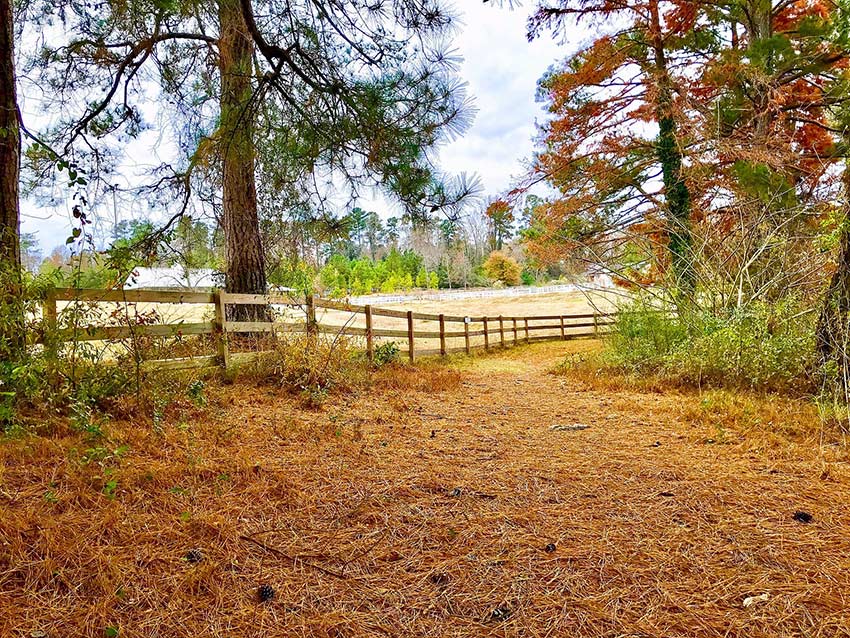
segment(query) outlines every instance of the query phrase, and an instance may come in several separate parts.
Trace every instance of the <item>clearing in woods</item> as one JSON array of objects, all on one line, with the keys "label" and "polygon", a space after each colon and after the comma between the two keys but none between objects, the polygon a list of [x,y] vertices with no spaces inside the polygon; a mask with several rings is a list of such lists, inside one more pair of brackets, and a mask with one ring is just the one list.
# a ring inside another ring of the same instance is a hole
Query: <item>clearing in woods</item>
[{"label": "clearing in woods", "polygon": [[[405,636],[756,637],[850,635],[850,489],[846,449],[809,435],[810,409],[778,399],[762,399],[763,422],[718,395],[609,392],[580,378],[547,373],[568,352],[594,346],[589,342],[555,342],[436,365],[392,368],[368,393],[332,399],[321,412],[307,412],[278,390],[237,385],[211,388],[209,406],[177,421],[167,410],[157,427],[129,421],[110,426],[113,438],[128,446],[118,459],[87,463],[77,434],[12,441],[0,451],[0,636]],[[256,594],[261,583],[273,588],[273,598],[261,604]],[[551,425],[589,425],[588,429],[551,430]],[[808,524],[793,517],[800,510],[813,516]]]}]

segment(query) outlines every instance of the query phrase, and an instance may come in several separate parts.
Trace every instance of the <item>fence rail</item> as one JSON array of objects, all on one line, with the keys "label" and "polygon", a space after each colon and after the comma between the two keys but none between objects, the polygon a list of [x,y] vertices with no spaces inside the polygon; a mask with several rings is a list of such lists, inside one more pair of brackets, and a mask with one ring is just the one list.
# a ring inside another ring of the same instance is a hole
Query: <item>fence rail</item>
[{"label": "fence rail", "polygon": [[[251,353],[233,353],[230,343],[231,335],[288,333],[299,332],[365,337],[366,353],[370,360],[375,357],[376,339],[398,339],[406,342],[407,357],[412,363],[417,356],[438,355],[507,346],[546,340],[562,340],[596,336],[606,331],[614,321],[614,313],[589,313],[531,316],[461,316],[381,308],[307,296],[301,299],[279,294],[258,295],[229,293],[219,290],[207,292],[179,291],[72,289],[55,289],[48,294],[43,304],[43,315],[48,325],[57,328],[60,302],[67,306],[81,303],[207,305],[212,307],[212,321],[182,320],[155,324],[89,325],[57,329],[55,333],[61,341],[107,341],[127,339],[142,335],[173,337],[185,335],[213,335],[217,354],[145,362],[146,367],[173,370],[221,365],[226,369],[231,367],[234,356],[242,360]],[[246,305],[284,308],[284,320],[276,319],[269,313],[267,320],[247,321],[236,318],[243,314],[234,308]],[[316,319],[316,310],[328,312],[350,316],[340,324],[327,323]],[[376,317],[396,321],[395,326],[376,326]],[[423,342],[438,341],[439,347],[422,348]],[[462,340],[462,346],[449,345],[448,340]],[[431,322],[427,330],[415,322]],[[361,315],[364,326],[353,325]],[[472,343],[473,338],[483,337],[483,343]],[[543,331],[549,334],[534,334]]]}]

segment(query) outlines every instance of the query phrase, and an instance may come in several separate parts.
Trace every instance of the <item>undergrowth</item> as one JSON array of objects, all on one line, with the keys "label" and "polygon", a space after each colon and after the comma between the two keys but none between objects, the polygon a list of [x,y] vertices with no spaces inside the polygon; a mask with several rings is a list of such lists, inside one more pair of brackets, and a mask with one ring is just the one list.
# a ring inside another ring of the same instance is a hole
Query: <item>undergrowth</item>
[{"label": "undergrowth", "polygon": [[827,432],[835,432],[834,428],[825,428],[817,407],[814,403],[774,394],[758,393],[736,390],[715,389],[703,392],[696,400],[684,401],[681,407],[682,419],[686,422],[703,426],[713,433],[708,443],[720,444],[729,443],[743,435],[749,438],[757,434],[759,442],[764,443],[766,435],[774,436],[780,445],[788,441],[810,440],[824,437]]},{"label": "undergrowth", "polygon": [[845,398],[833,390],[827,374],[818,368],[815,347],[815,316],[791,300],[776,303],[754,303],[742,308],[716,312],[697,310],[683,314],[661,309],[639,300],[621,308],[612,331],[603,342],[602,348],[570,355],[556,367],[555,373],[569,373],[571,377],[606,392],[616,392],[626,388],[644,392],[699,391],[699,402],[684,402],[683,419],[716,430],[711,442],[724,442],[729,431],[779,437],[783,440],[819,439],[823,442],[845,443],[850,431],[850,411]]},{"label": "undergrowth", "polygon": [[601,352],[569,358],[560,366],[562,370],[582,371],[586,374],[615,373],[627,378],[643,388],[666,387],[724,388],[791,393],[797,395],[815,393],[814,321],[812,315],[803,312],[791,301],[772,304],[754,303],[742,308],[718,312],[697,309],[683,314],[658,309],[639,300],[621,309],[612,332]]},{"label": "undergrowth", "polygon": [[277,386],[301,397],[302,406],[319,409],[332,394],[342,394],[374,387],[385,389],[433,392],[439,392],[455,388],[460,382],[461,374],[456,370],[438,363],[424,361],[412,366],[398,361],[398,346],[391,342],[376,347],[373,361],[369,362],[356,341],[345,338],[326,338],[319,335],[294,333],[276,339],[271,349],[239,368],[237,377]]},{"label": "undergrowth", "polygon": [[238,376],[278,386],[300,395],[304,404],[309,407],[320,407],[331,393],[351,391],[368,383],[370,364],[351,340],[341,337],[335,339],[325,338],[321,335],[292,333],[280,337],[274,341],[269,351],[265,352],[239,368]]},{"label": "undergrowth", "polygon": [[[192,378],[144,370],[143,363],[150,359],[190,355],[209,345],[197,339],[180,336],[165,338],[141,334],[133,328],[162,322],[155,312],[140,310],[137,304],[123,304],[110,311],[95,302],[71,302],[59,307],[55,317],[46,316],[43,307],[46,297],[57,282],[49,276],[35,276],[24,272],[20,277],[0,276],[0,432],[13,435],[24,431],[63,429],[62,421],[69,423],[71,428],[95,434],[102,416],[130,411],[152,415],[158,407],[185,393],[185,384],[193,382]],[[120,326],[131,329],[129,338],[94,341],[83,339],[88,325]]]}]

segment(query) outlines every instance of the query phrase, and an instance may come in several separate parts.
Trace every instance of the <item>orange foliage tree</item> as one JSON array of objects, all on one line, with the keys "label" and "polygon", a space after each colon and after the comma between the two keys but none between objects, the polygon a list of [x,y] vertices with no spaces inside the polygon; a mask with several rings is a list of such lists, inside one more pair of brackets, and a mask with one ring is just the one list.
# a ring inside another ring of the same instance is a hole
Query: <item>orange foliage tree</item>
[{"label": "orange foliage tree", "polygon": [[[834,37],[840,15],[835,5],[815,0],[788,1],[736,0],[713,2],[675,0],[661,4],[654,0],[615,2],[607,0],[561,0],[539,8],[529,21],[531,38],[550,28],[557,36],[573,22],[592,26],[598,37],[540,80],[540,91],[553,117],[542,128],[533,173],[512,194],[515,198],[543,180],[558,193],[535,208],[532,222],[536,231],[527,248],[541,261],[577,251],[586,259],[602,263],[633,283],[670,282],[677,296],[695,296],[697,284],[704,284],[700,294],[728,298],[735,279],[749,282],[752,297],[766,290],[788,290],[790,279],[776,276],[776,256],[789,253],[764,250],[780,238],[805,237],[809,251],[816,224],[835,200],[837,184],[836,162],[844,155],[832,114],[846,101],[847,48]],[[732,273],[714,290],[703,281],[707,266]],[[753,274],[757,269],[771,277],[771,287]]]},{"label": "orange foliage tree", "polygon": [[[656,0],[614,3],[607,0],[564,0],[552,6],[540,7],[530,20],[530,36],[537,36],[544,28],[558,32],[572,21],[592,25],[601,35],[540,81],[540,89],[555,117],[543,127],[533,180],[546,179],[561,195],[536,211],[549,230],[531,250],[544,254],[553,247],[544,245],[548,239],[563,240],[563,228],[569,228],[574,240],[586,248],[592,245],[590,257],[620,263],[634,278],[672,266],[676,289],[688,295],[694,287],[690,223],[691,195],[682,156],[688,140],[690,115],[680,89],[689,81],[682,72],[697,63],[691,42],[699,36],[689,4],[678,2],[662,5]],[[640,235],[642,250],[636,250],[636,235]]]},{"label": "orange foliage tree", "polygon": [[511,286],[519,285],[521,278],[521,268],[516,260],[500,251],[493,251],[483,265],[483,269],[486,275],[491,279],[495,281],[500,281],[506,285]]}]

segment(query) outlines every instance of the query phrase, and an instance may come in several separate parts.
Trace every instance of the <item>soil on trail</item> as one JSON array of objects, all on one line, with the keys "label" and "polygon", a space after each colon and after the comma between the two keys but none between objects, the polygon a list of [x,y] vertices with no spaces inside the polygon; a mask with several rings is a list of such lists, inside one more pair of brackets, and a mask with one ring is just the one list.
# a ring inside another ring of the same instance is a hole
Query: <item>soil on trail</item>
[{"label": "soil on trail", "polygon": [[[270,388],[222,387],[225,400],[215,415],[128,440],[133,458],[120,468],[114,499],[84,494],[85,483],[60,462],[46,478],[5,457],[4,480],[18,491],[2,496],[0,580],[0,635],[102,635],[106,627],[120,628],[120,636],[468,636],[693,637],[850,636],[850,488],[846,456],[829,446],[746,435],[689,419],[687,408],[706,400],[694,395],[603,391],[548,371],[568,353],[588,343],[540,344],[473,359],[456,359],[449,370],[433,365],[387,373],[372,391],[330,402],[319,412],[305,412],[296,401]],[[274,597],[260,603],[256,589],[266,583]],[[43,490],[51,488],[58,503],[44,502]],[[794,519],[796,511],[812,514],[810,523]]]}]

